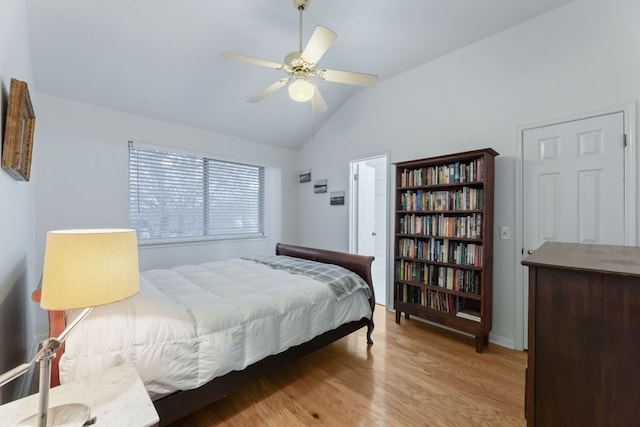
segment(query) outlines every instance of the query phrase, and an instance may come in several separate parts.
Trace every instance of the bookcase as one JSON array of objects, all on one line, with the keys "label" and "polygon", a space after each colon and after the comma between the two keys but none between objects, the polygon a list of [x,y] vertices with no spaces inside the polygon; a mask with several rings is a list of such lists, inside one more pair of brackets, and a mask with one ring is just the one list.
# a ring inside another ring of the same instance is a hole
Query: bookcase
[{"label": "bookcase", "polygon": [[396,163],[394,279],[394,306],[396,313],[396,323],[400,323],[402,312],[407,320],[413,315],[446,327],[475,336],[476,351],[481,353],[488,340],[492,324],[492,270],[493,248],[494,160],[498,153],[491,148]]}]

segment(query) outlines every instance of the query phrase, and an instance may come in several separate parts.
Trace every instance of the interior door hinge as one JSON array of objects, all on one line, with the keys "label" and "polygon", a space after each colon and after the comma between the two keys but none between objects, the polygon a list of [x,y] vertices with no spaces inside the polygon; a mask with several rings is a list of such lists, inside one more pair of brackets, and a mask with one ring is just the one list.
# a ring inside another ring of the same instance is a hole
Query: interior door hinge
[{"label": "interior door hinge", "polygon": [[623,147],[626,147],[627,145],[627,134],[625,134],[627,133],[623,134]]},{"label": "interior door hinge", "polygon": [[354,181],[358,181],[358,174],[354,174],[353,179]]}]

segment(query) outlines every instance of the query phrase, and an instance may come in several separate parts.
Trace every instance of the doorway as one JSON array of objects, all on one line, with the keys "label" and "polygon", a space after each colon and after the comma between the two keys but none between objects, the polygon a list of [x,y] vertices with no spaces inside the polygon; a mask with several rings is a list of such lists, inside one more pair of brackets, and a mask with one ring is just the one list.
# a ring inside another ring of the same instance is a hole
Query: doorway
[{"label": "doorway", "polygon": [[528,271],[519,263],[546,241],[619,245],[635,245],[635,155],[633,127],[630,123],[635,115],[635,109],[632,105],[627,109],[608,112],[561,122],[522,129],[520,141],[521,162],[519,166],[520,190],[517,197],[518,215],[518,247],[521,253],[517,258],[516,321],[516,348],[527,349],[528,335]]},{"label": "doorway", "polygon": [[387,281],[387,235],[388,225],[387,221],[388,209],[387,183],[388,169],[388,161],[387,154],[369,158],[351,161],[350,166],[351,185],[350,212],[350,252],[375,257],[372,266],[372,278],[377,303],[386,306],[388,290]]}]

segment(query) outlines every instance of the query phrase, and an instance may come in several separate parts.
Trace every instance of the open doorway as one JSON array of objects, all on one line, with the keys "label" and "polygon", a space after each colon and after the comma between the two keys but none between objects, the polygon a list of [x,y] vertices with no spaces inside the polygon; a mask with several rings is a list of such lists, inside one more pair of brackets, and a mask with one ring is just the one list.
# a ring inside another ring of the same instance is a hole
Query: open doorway
[{"label": "open doorway", "polygon": [[388,290],[387,281],[387,234],[388,226],[387,222],[388,208],[387,187],[388,165],[388,159],[386,155],[351,161],[350,163],[351,186],[350,209],[350,252],[375,257],[372,267],[372,275],[375,294],[377,303],[386,306]]}]

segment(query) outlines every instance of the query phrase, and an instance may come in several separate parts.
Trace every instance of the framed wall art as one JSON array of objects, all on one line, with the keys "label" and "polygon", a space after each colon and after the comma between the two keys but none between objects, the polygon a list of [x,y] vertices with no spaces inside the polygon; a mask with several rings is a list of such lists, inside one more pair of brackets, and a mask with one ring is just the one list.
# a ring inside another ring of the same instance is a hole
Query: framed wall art
[{"label": "framed wall art", "polygon": [[326,193],[327,191],[327,180],[325,179],[319,179],[321,180],[316,180],[314,183],[314,193]]},{"label": "framed wall art", "polygon": [[345,197],[345,191],[335,191],[330,193],[330,205],[344,205]]},{"label": "framed wall art", "polygon": [[299,172],[299,182],[301,183],[310,182],[311,180],[311,171],[312,170],[308,169]]},{"label": "framed wall art", "polygon": [[32,156],[32,152],[35,123],[35,115],[28,89],[27,83],[12,78],[10,86],[2,150],[2,160],[1,165],[14,179],[24,181],[29,181]]}]

